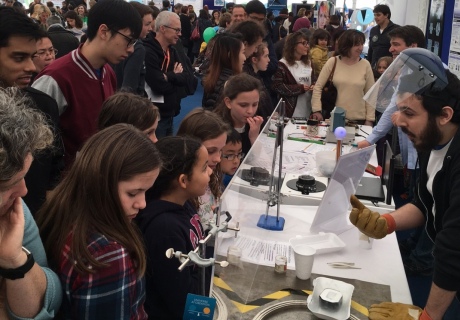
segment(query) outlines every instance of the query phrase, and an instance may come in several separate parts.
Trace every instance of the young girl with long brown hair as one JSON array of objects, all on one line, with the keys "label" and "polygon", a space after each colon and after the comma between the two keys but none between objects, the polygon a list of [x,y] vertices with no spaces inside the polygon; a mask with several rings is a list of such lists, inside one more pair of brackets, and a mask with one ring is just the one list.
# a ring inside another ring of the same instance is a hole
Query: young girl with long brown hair
[{"label": "young girl with long brown hair", "polygon": [[39,212],[37,222],[50,263],[59,276],[65,293],[61,309],[66,319],[148,319],[143,306],[145,298],[144,274],[146,269],[146,259],[143,242],[137,228],[130,222],[145,205],[145,193],[153,184],[159,173],[161,162],[156,146],[145,134],[131,126],[124,124],[116,124],[97,133],[89,139],[79,153],[74,164],[63,180],[53,191]]}]

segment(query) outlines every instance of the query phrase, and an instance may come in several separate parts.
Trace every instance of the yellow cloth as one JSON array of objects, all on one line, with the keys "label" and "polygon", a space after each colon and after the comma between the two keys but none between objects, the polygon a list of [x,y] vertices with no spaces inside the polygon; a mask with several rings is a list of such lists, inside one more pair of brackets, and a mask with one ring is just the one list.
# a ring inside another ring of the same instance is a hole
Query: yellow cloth
[{"label": "yellow cloth", "polygon": [[207,46],[207,43],[203,41],[200,47],[199,53],[200,51],[200,53],[204,51]]},{"label": "yellow cloth", "polygon": [[314,46],[310,51],[310,56],[315,75],[318,77],[323,67],[326,63],[328,59],[328,48],[326,47]]},{"label": "yellow cloth", "polygon": [[419,307],[412,305],[399,303],[387,302],[382,302],[384,303],[370,305],[369,314],[369,320],[388,320],[392,319],[403,320],[418,320],[422,311]]}]

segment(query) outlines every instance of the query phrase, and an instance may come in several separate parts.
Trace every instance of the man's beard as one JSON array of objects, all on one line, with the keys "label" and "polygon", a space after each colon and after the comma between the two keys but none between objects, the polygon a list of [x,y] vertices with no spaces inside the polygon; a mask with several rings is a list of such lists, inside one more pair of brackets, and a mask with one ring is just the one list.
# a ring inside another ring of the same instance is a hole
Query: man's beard
[{"label": "man's beard", "polygon": [[[421,133],[420,137],[416,143],[414,142],[415,149],[419,152],[429,152],[442,141],[442,134],[436,123],[436,118],[432,116],[429,116],[427,125]],[[415,136],[404,127],[401,127],[401,130],[409,136],[407,137],[413,137]]]}]

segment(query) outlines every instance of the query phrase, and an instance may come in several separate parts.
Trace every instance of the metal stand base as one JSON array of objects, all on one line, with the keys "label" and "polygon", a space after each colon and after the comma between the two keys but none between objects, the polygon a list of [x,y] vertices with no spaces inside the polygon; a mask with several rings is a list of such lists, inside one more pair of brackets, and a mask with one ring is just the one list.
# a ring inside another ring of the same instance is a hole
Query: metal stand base
[{"label": "metal stand base", "polygon": [[280,216],[278,220],[276,216],[267,216],[265,214],[261,215],[257,224],[258,227],[269,230],[276,231],[281,231],[284,229],[285,219],[281,217]]}]

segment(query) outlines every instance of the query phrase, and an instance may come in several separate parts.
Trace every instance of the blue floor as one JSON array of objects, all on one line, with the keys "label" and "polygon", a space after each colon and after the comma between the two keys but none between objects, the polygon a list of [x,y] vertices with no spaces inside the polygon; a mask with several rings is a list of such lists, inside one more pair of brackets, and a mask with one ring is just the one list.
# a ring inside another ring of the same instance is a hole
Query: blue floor
[{"label": "blue floor", "polygon": [[189,96],[181,100],[181,111],[179,115],[175,117],[173,123],[174,133],[175,135],[183,118],[192,110],[198,107],[201,107],[203,94],[203,88],[201,84],[201,79],[199,79],[197,89],[194,95],[193,96]]},{"label": "blue floor", "polygon": [[[407,276],[407,278],[414,305],[416,305],[422,308],[425,306],[431,286],[431,277],[421,276]],[[174,118],[174,132],[176,133],[180,123],[185,116],[193,109],[201,106],[201,104],[203,93],[203,89],[201,85],[201,80],[200,78],[197,90],[193,96],[189,96],[181,101],[181,106],[182,106],[180,114]],[[397,208],[408,202],[401,198],[401,194],[405,192],[402,175],[396,175],[394,184],[393,197]],[[411,234],[411,229],[410,230],[397,232],[398,239],[405,239]]]}]

